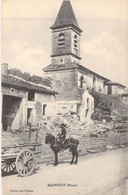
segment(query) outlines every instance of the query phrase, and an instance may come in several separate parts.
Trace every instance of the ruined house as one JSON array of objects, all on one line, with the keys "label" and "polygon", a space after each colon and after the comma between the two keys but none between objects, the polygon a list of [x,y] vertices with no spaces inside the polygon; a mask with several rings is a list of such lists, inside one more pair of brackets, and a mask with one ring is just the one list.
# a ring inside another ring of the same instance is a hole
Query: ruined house
[{"label": "ruined house", "polygon": [[[51,77],[53,80],[53,88],[58,91],[57,100],[57,112],[66,113],[64,112],[72,111],[77,113],[81,115],[81,110],[85,118],[88,118],[88,113],[92,113],[94,108],[92,106],[94,101],[91,95],[89,95],[88,91],[94,90],[97,92],[109,95],[119,94],[123,92],[125,88],[125,86],[116,83],[112,83],[109,79],[102,76],[88,69],[84,66],[80,64],[81,57],[80,54],[80,40],[82,31],[78,24],[78,23],[71,5],[70,0],[63,0],[62,4],[54,24],[50,27],[52,32],[52,47],[51,60],[51,64],[43,69],[44,73],[46,77]],[[86,95],[84,94],[86,90]]]},{"label": "ruined house", "polygon": [[47,86],[45,82],[44,85],[40,85],[32,82],[26,81],[23,79],[12,74],[9,74],[8,68],[8,64],[2,64],[2,77],[1,81],[2,87],[1,85],[2,105],[2,126],[4,131],[12,129],[13,130],[22,130],[26,128],[31,122],[31,125],[35,127],[36,126],[48,120],[52,120],[56,114],[56,105],[55,96],[56,92],[52,91],[49,86]]}]

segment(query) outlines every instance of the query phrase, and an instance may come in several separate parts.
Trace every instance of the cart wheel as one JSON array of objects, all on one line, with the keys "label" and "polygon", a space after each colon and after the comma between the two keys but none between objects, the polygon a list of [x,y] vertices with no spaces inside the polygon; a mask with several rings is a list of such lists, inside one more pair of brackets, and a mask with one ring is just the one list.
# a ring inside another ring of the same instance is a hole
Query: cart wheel
[{"label": "cart wheel", "polygon": [[1,167],[3,175],[4,174],[9,174],[13,173],[16,168],[15,161],[15,159],[7,159],[9,160],[5,160],[1,162]]},{"label": "cart wheel", "polygon": [[31,175],[33,173],[35,165],[34,155],[32,151],[28,149],[23,149],[25,150],[21,150],[18,154],[16,158],[16,169],[19,174],[20,175],[24,177],[25,176]]}]

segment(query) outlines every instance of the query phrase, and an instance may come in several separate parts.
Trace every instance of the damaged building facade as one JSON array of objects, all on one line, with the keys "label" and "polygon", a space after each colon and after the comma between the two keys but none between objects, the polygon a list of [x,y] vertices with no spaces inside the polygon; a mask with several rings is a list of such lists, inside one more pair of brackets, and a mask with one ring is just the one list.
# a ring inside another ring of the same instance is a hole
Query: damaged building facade
[{"label": "damaged building facade", "polygon": [[95,90],[96,92],[103,93],[107,95],[119,94],[123,92],[126,87],[120,84],[113,83],[108,79],[88,69],[80,64],[81,57],[80,56],[80,43],[81,35],[82,31],[79,26],[71,5],[70,0],[64,0],[62,4],[56,19],[54,23],[51,27],[52,33],[52,45],[51,64],[43,69],[45,76],[52,78],[53,88],[58,92],[57,99],[57,113],[65,113],[70,111],[78,113],[82,119],[90,117],[94,110],[94,98],[90,95],[88,91]]},{"label": "damaged building facade", "polygon": [[12,129],[15,130],[24,130],[31,122],[31,125],[35,127],[43,122],[43,123],[48,120],[52,120],[56,114],[56,106],[55,95],[56,93],[51,90],[48,86],[44,85],[40,85],[30,82],[23,80],[23,79],[8,73],[8,64],[2,64],[2,85],[1,89],[2,101],[2,127],[4,131]]},{"label": "damaged building facade", "polygon": [[[51,64],[43,69],[45,78],[49,79],[52,84],[52,86],[47,85],[45,82],[41,84],[37,84],[29,81],[24,80],[16,75],[12,74],[8,74],[8,68],[7,64],[2,64],[2,125],[4,130],[7,130],[8,128],[17,129],[21,129],[25,128],[30,123],[34,126],[47,120],[52,120],[56,114],[63,114],[69,112],[73,112],[77,113],[80,117],[81,121],[87,120],[91,118],[91,116],[94,111],[94,97],[92,97],[93,91],[102,94],[109,96],[113,96],[121,102],[128,105],[128,95],[124,93],[125,86],[118,83],[113,82],[80,64],[81,57],[80,54],[80,43],[82,31],[79,26],[71,5],[70,0],[63,0],[62,4],[56,19],[54,23],[51,27],[52,35],[52,41]],[[111,102],[111,100],[107,102]]]}]

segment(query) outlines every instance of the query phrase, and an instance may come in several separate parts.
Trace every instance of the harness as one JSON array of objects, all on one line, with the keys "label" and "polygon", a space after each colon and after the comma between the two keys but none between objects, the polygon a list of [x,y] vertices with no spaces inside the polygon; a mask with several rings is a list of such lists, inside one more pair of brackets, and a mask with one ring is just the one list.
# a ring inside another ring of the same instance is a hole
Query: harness
[{"label": "harness", "polygon": [[69,140],[67,144],[63,149],[64,151],[69,143],[69,147],[71,145],[70,138],[69,139]]},{"label": "harness", "polygon": [[[71,137],[69,137],[68,143],[66,145],[63,149],[64,151],[68,145],[71,146],[73,145],[76,146],[79,144],[71,143]],[[51,143],[49,144],[55,146],[59,146],[59,144],[57,142],[57,137],[55,137],[55,140]]]}]

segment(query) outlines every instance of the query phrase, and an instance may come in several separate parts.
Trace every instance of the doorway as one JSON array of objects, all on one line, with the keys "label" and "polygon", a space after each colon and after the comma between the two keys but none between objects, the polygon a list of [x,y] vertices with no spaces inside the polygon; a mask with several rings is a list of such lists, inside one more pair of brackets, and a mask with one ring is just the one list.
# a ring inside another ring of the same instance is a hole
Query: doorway
[{"label": "doorway", "polygon": [[31,125],[33,121],[32,114],[33,109],[31,108],[27,108],[27,124],[28,126],[31,122]]},{"label": "doorway", "polygon": [[108,87],[108,95],[111,95],[112,93],[112,86],[110,84]]},{"label": "doorway", "polygon": [[[6,131],[7,131],[8,126],[12,126],[12,124],[19,109],[22,99],[21,97],[17,97],[8,95],[3,95],[2,111],[2,120],[3,130]],[[17,123],[19,122],[18,120]]]}]

